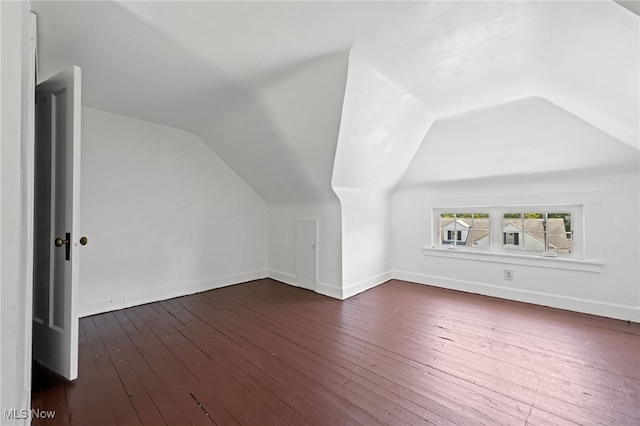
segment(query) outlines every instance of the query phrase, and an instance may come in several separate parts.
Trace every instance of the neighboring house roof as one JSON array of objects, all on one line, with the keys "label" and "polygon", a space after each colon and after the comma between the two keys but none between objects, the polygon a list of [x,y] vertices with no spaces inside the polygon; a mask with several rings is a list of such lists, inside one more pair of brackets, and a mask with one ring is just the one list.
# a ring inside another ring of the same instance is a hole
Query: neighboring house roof
[{"label": "neighboring house roof", "polygon": [[464,218],[469,222],[470,226],[470,231],[465,245],[469,245],[470,246],[476,243],[480,240],[489,236],[489,219],[483,218],[468,218]]},{"label": "neighboring house roof", "polygon": [[[466,240],[466,245],[472,245],[479,240],[488,236],[489,219],[483,218],[478,219],[474,218],[458,218],[457,221],[458,223],[463,222],[469,233]],[[441,218],[441,227],[443,228],[452,223],[454,219],[452,218]]]},{"label": "neighboring house roof", "polygon": [[[547,220],[546,228],[547,230],[547,239],[549,244],[560,250],[571,250],[571,241],[567,236],[564,221],[562,218],[551,218]],[[524,231],[538,239],[544,242],[544,228],[543,221],[539,219],[525,219],[523,221],[520,219],[504,219],[504,225],[510,224],[521,230],[523,229],[523,222],[524,222]]]},{"label": "neighboring house roof", "polygon": [[[470,228],[470,225],[466,223],[463,219],[457,219],[456,221],[458,225],[466,229]],[[453,223],[453,218],[445,218],[448,219],[445,224],[445,222],[443,222],[443,228],[447,227]]]},{"label": "neighboring house roof", "polygon": [[[551,218],[547,220],[547,238],[550,245],[560,250],[571,250],[571,240],[567,237],[563,218]],[[468,228],[469,232],[465,245],[470,246],[489,235],[489,219],[481,218],[457,218],[458,222],[463,221]],[[503,228],[510,225],[529,234],[539,240],[544,242],[544,229],[543,222],[539,219],[512,219],[503,219]],[[447,225],[453,222],[454,218],[441,218],[440,226],[443,228]]]}]

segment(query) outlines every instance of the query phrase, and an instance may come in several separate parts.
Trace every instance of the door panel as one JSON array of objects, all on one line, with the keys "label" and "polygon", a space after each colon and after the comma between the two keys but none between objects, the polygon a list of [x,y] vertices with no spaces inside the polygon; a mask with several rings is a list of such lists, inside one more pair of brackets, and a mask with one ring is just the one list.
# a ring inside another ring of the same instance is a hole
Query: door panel
[{"label": "door panel", "polygon": [[[34,181],[34,270],[33,314],[34,321],[42,325],[45,324],[48,314],[49,286],[45,284],[50,282],[50,258],[53,245],[49,244],[51,232],[51,195],[50,180],[45,177],[51,175],[51,144],[42,142],[49,138],[48,134],[51,128],[50,117],[49,97],[43,97],[36,102],[35,110],[36,124],[35,135],[34,158],[36,174]],[[39,243],[43,236],[47,236],[46,241]]]},{"label": "door panel", "polygon": [[[49,239],[49,244],[59,237],[65,236],[70,229],[69,219],[66,214],[67,206],[66,202],[67,196],[67,148],[68,143],[66,126],[67,122],[66,108],[67,104],[67,87],[51,93],[52,129],[53,136],[52,143],[52,156],[51,161],[52,167],[51,181],[52,193],[54,201],[51,206],[51,214],[53,226],[53,232]],[[59,332],[64,332],[65,327],[64,320],[64,314],[67,303],[65,296],[66,278],[70,271],[66,264],[66,245],[61,247],[54,247],[52,268],[53,278],[51,282],[51,296],[49,306],[49,324]]]},{"label": "door panel", "polygon": [[298,285],[306,289],[315,290],[317,278],[317,222],[313,221],[297,221],[297,227],[296,250],[296,264]]},{"label": "door panel", "polygon": [[73,67],[36,86],[35,130],[34,225],[33,355],[35,359],[70,380],[77,378],[78,327],[77,306],[78,290],[79,254],[80,136],[80,68]]}]

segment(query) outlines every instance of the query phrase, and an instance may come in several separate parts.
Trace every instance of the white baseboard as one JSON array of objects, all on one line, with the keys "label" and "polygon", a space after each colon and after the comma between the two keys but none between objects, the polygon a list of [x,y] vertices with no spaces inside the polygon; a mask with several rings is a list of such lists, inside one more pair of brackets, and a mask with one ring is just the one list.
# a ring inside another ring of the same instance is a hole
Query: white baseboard
[{"label": "white baseboard", "polygon": [[[342,300],[342,289],[327,283],[317,282],[314,291],[320,294],[337,299]],[[295,275],[281,271],[270,269],[268,272],[268,277],[283,283],[296,287],[300,287],[297,282],[297,278]]]},{"label": "white baseboard", "polygon": [[342,298],[343,300],[353,296],[383,283],[394,278],[393,271],[389,271],[360,281],[347,287],[342,289]]},{"label": "white baseboard", "polygon": [[[640,322],[640,309],[634,306],[615,304],[592,300],[493,285],[485,283],[466,281],[396,270],[387,272],[361,281],[346,288],[337,287],[330,284],[317,282],[315,292],[340,300],[346,299],[383,283],[391,279],[397,279],[421,284],[529,303],[636,322]],[[125,294],[115,298],[91,300],[83,303],[79,310],[81,317],[112,311],[138,305],[196,293],[235,284],[268,277],[297,287],[295,275],[273,270],[260,270],[231,276],[221,277],[206,281],[161,287],[150,288]]]},{"label": "white baseboard", "polygon": [[268,273],[268,277],[286,284],[298,287],[297,281],[297,277],[294,275],[289,273],[271,269],[269,269]]},{"label": "white baseboard", "polygon": [[229,276],[220,277],[205,281],[189,283],[184,283],[170,286],[158,287],[152,287],[141,290],[128,293],[115,298],[103,299],[94,300],[82,303],[79,310],[79,316],[83,317],[125,308],[187,295],[263,278],[267,278],[268,274],[266,270],[261,270]]},{"label": "white baseboard", "polygon": [[401,271],[394,271],[393,275],[395,279],[444,288],[489,296],[518,301],[567,310],[629,321],[640,322],[640,309],[633,306],[615,304],[586,299],[506,287],[477,282],[473,282]]},{"label": "white baseboard", "polygon": [[336,287],[332,285],[325,283],[317,282],[316,285],[315,291],[320,294],[336,299],[343,300],[343,292],[342,288]]}]

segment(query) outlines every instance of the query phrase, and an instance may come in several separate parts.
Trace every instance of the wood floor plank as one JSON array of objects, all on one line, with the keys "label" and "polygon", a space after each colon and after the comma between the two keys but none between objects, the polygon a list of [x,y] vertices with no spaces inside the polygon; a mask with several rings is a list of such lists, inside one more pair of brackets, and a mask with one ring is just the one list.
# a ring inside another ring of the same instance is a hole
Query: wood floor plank
[{"label": "wood floor plank", "polygon": [[[633,394],[637,395],[637,391],[635,392],[631,392],[631,395],[635,395]],[[607,421],[605,420],[600,421],[603,423],[607,423]],[[635,413],[634,415],[634,419],[636,415],[637,416]],[[636,406],[637,406],[637,404],[633,404]],[[637,348],[636,351],[637,353]]]},{"label": "wood floor plank", "polygon": [[[275,356],[282,361],[299,370],[316,370],[316,375],[309,376],[317,380],[319,376],[324,376],[327,378],[331,378],[338,383],[342,383],[348,381],[345,377],[340,378],[332,377],[332,371],[329,369],[322,369],[318,370],[318,366],[312,361],[310,365],[305,359],[305,355],[296,350],[295,352],[289,355],[294,357],[293,361],[288,358],[274,352],[272,352],[272,356]],[[389,423],[393,421],[389,416],[393,414],[392,412],[381,410],[379,419]],[[273,336],[268,336],[264,337],[260,336],[255,336],[250,339],[256,343],[256,339],[265,339],[268,341],[274,342]],[[363,388],[353,392],[361,396],[368,393],[369,390]],[[425,420],[409,415],[411,421],[414,423]],[[401,424],[402,423],[400,419],[403,416],[397,416],[395,423]],[[379,401],[381,404],[381,408],[388,401]],[[362,404],[357,405],[362,406]]]},{"label": "wood floor plank", "polygon": [[[592,378],[598,378],[600,383],[604,381],[609,378],[607,374],[603,374],[602,372],[597,372],[595,376]],[[581,376],[588,376],[588,371],[581,370],[576,376],[578,377]],[[615,387],[609,389],[609,392],[616,391]],[[598,389],[600,388],[596,385],[594,386]],[[531,354],[527,355],[527,359],[528,359],[530,355]],[[557,362],[560,366],[561,362]],[[564,368],[566,367],[566,363],[563,367]],[[555,361],[559,361],[557,360],[552,360]],[[474,345],[470,345],[468,346],[472,346]],[[531,363],[530,361],[527,362]],[[565,361],[567,360],[562,360]]]},{"label": "wood floor plank", "polygon": [[[54,426],[61,425],[65,426],[69,424],[66,400],[66,392],[64,379],[56,374],[51,372],[45,367],[34,361],[33,364],[34,377],[35,381],[34,386],[38,391],[34,392],[32,398],[35,411],[32,412],[32,425],[45,425]],[[52,419],[49,413],[54,413]]]},{"label": "wood floor plank", "polygon": [[[171,326],[168,320],[165,328],[166,333],[159,337],[174,353],[178,358],[182,360],[186,369],[204,385],[215,384],[221,387],[226,391],[211,394],[217,401],[216,405],[210,407],[214,414],[224,407],[232,413],[233,417],[241,423],[250,424],[260,422],[264,424],[279,424],[277,414],[271,410],[246,389],[238,380],[218,365],[206,354]],[[172,317],[168,315],[168,319]]]},{"label": "wood floor plank", "polygon": [[[276,418],[272,414],[261,415],[255,412],[253,421],[259,421],[263,423],[270,422],[276,424],[286,422],[292,424],[301,424],[305,422],[303,417],[295,410],[278,397],[278,388],[268,388],[263,385],[264,380],[263,375],[255,375],[259,370],[253,369],[253,375],[249,374],[230,359],[226,358],[221,351],[209,344],[209,339],[202,339],[191,330],[197,327],[192,324],[190,328],[182,327],[180,333],[201,350],[209,359],[204,361],[202,365],[211,377],[221,377],[234,378],[236,391],[227,393],[221,396],[222,401],[232,409],[235,417],[242,417],[244,422],[252,422],[246,412],[246,407],[249,402],[257,403],[262,407],[271,407]],[[172,311],[173,320],[182,325],[178,318],[179,312]],[[244,395],[244,398],[237,398],[237,395]]]},{"label": "wood floor plank", "polygon": [[[393,374],[394,377],[412,378],[405,381],[401,386],[419,390],[413,394],[418,395],[421,393],[420,388],[425,386],[439,388],[443,387],[437,381],[435,376],[431,374],[426,381],[418,377],[423,377],[422,372],[418,370],[405,369],[405,371],[398,371]],[[436,402],[445,407],[448,412],[455,405],[456,395],[455,389],[451,392],[443,393],[436,391],[431,393],[435,396],[437,395],[436,401],[429,401],[425,404],[432,406]],[[367,367],[374,375],[378,375],[384,377],[387,373],[384,363],[377,360],[370,359],[362,364],[368,364],[364,368],[360,369],[356,376],[367,371]],[[332,346],[331,341],[324,345],[318,342],[318,335],[311,341],[300,342],[304,347],[312,349],[311,354],[324,352],[323,348]],[[474,413],[473,407],[467,407],[467,415],[472,415],[476,423],[482,423],[491,424],[495,421],[489,417],[485,417],[482,410],[476,410]],[[335,365],[340,362],[344,362],[347,358],[341,358],[327,358],[329,362]],[[366,361],[368,355],[362,352],[356,355],[358,361]],[[293,325],[286,327],[286,324],[280,324],[284,327],[278,330],[292,329],[296,326]],[[262,322],[269,322],[268,316],[267,317],[257,319]],[[322,358],[314,359],[315,363],[323,363]],[[353,374],[348,382],[353,383]],[[324,358],[330,356],[326,353],[323,353]],[[378,391],[382,387],[376,387]],[[349,358],[348,354],[343,356]],[[336,378],[337,382],[341,379]],[[421,401],[424,405],[425,401]],[[484,417],[484,421],[480,420]]]},{"label": "wood floor plank", "polygon": [[[277,411],[285,414],[284,419],[291,424],[303,424],[307,423],[322,424],[335,424],[318,409],[300,398],[288,388],[283,385],[253,363],[251,359],[246,359],[224,345],[212,339],[205,326],[190,321],[189,326],[184,329],[185,336],[194,342],[208,354],[213,357],[228,371],[236,377],[240,378],[241,382],[251,390],[257,397],[270,406],[274,407]],[[184,313],[180,316],[180,321],[188,321]]]},{"label": "wood floor plank", "polygon": [[[336,357],[331,357],[324,370],[320,368],[323,362],[322,357],[314,357],[317,348],[312,348],[313,345],[307,342],[300,342],[306,350],[308,344],[311,351],[300,351],[298,344],[290,345],[286,338],[284,340],[275,332],[264,337],[257,335],[253,338],[259,340],[272,351],[280,356],[289,364],[300,369],[304,369],[305,364],[298,361],[306,357],[310,360],[309,367],[314,374],[313,378],[326,377],[325,381],[329,380],[337,384],[350,383],[349,387],[353,388],[357,385],[353,380],[354,373],[349,372],[343,368],[344,375],[335,372],[339,365],[338,364],[345,361]],[[368,403],[376,407],[379,401],[375,392],[369,390],[369,388],[380,390],[380,387],[371,387],[372,383],[366,383],[365,386],[361,386],[352,392],[357,396],[357,405],[362,406],[367,402],[363,399],[369,399]],[[378,412],[378,419],[389,422],[388,416],[390,412],[395,412],[402,417],[403,413],[396,411],[397,407],[397,399],[393,398],[388,401],[392,404],[386,404],[387,412]],[[234,322],[248,327],[256,320],[248,320],[240,318],[236,318]],[[286,346],[288,350],[295,353],[292,355],[283,354],[276,348]],[[432,406],[427,418],[435,418],[438,410]],[[260,325],[261,334],[265,334],[265,325]],[[411,417],[412,422],[420,421],[414,417]],[[323,348],[319,348],[320,353],[324,352]],[[269,346],[272,342],[277,346]],[[322,355],[327,358],[327,352]],[[431,406],[434,401],[429,401]],[[318,339],[316,336],[311,339]]]},{"label": "wood floor plank", "polygon": [[[154,328],[153,322],[162,324],[151,316],[147,306],[127,310],[127,315],[140,331],[148,328],[144,333],[146,337],[135,342],[137,348],[144,360],[155,374],[161,385],[169,391],[176,405],[185,416],[189,424],[228,424],[233,425],[238,423],[233,417],[229,415],[226,409],[222,408],[214,414],[220,419],[217,423],[211,416],[211,412],[203,408],[203,406],[218,406],[217,401],[204,397],[207,393],[198,380],[186,369],[184,365],[174,354],[171,349],[162,342],[159,337],[141,318],[151,318],[148,323]],[[162,327],[158,331],[162,335]]]},{"label": "wood floor plank", "polygon": [[57,410],[55,421],[33,420],[33,425],[235,425],[304,425],[531,424],[640,425],[640,325],[398,281],[391,281],[342,302],[266,279],[90,317],[80,320],[79,378],[73,383],[34,367],[32,408]]},{"label": "wood floor plank", "polygon": [[[559,415],[566,415],[566,406],[564,411],[559,409],[555,411]],[[582,422],[590,420],[588,419],[576,418],[572,420],[576,422]],[[540,394],[539,395],[537,391],[536,393],[538,397],[538,403],[542,403],[541,398],[539,398]],[[605,413],[602,415],[606,417],[603,418],[607,418],[606,416],[608,416],[608,413]],[[542,388],[540,390],[542,394],[544,391],[544,389]],[[601,418],[601,421],[606,423],[606,420],[602,420]],[[637,392],[633,392],[632,394],[637,394]],[[571,412],[568,413],[571,414]]]},{"label": "wood floor plank", "polygon": [[[116,419],[114,414],[111,409],[111,404],[109,399],[109,395],[105,393],[105,388],[101,382],[101,377],[95,362],[96,355],[92,354],[91,346],[96,339],[92,335],[90,331],[86,329],[87,333],[86,341],[79,343],[79,368],[78,376],[83,378],[66,384],[67,396],[67,402],[69,414],[69,425],[86,425],[90,424],[101,425],[111,425],[116,424]],[[98,340],[96,343],[102,344]]]},{"label": "wood floor plank", "polygon": [[329,388],[320,383],[325,379],[320,379],[302,369],[297,369],[289,363],[283,361],[278,352],[274,351],[272,346],[257,335],[245,331],[234,324],[238,319],[228,322],[223,318],[208,318],[209,321],[217,322],[222,329],[232,331],[235,340],[245,349],[260,356],[268,364],[260,364],[264,370],[278,371],[284,376],[301,385],[298,391],[302,396],[310,391],[317,397],[321,397],[324,402],[325,411],[329,406],[339,410],[338,422],[343,422],[344,418],[348,417],[360,424],[379,424],[378,420],[356,404],[344,397],[344,390],[339,388]]}]

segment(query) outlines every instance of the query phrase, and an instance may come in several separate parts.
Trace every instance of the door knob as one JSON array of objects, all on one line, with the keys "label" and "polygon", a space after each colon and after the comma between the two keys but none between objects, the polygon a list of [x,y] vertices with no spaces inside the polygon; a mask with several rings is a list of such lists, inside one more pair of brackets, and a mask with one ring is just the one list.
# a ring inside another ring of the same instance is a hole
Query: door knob
[{"label": "door knob", "polygon": [[62,245],[69,244],[69,240],[68,239],[56,238],[54,243],[56,247],[61,247]]},{"label": "door knob", "polygon": [[70,233],[66,233],[65,239],[60,238],[56,238],[54,241],[55,246],[57,247],[61,247],[64,245],[66,246],[65,255],[65,259],[68,261],[72,260],[71,259],[70,254],[71,256],[71,245],[70,243],[71,235]]},{"label": "door knob", "polygon": [[[56,238],[54,244],[58,247],[60,247],[65,244],[69,244],[69,240],[60,238]],[[85,245],[87,245],[88,241],[87,237],[84,236],[80,238],[79,243],[84,246]]]}]

